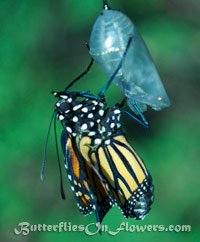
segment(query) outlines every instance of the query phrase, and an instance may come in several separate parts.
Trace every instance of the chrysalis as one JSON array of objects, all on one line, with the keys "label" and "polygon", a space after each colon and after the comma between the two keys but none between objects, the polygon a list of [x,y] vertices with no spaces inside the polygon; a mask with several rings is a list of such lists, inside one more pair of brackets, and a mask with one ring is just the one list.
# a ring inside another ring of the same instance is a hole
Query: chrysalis
[{"label": "chrysalis", "polygon": [[133,23],[126,15],[119,11],[113,10],[108,7],[107,1],[104,1],[104,8],[94,24],[91,34],[89,43],[91,55],[94,59],[102,68],[109,77],[111,77],[119,65],[123,57],[124,52],[126,49],[129,39],[132,38],[132,40],[122,63],[121,67],[114,78],[114,82],[120,89],[127,99],[128,104],[131,109],[137,113],[136,105],[142,113],[147,109],[147,105],[156,110],[160,110],[170,105],[169,99],[164,88],[161,80],[153,61],[144,41]]}]

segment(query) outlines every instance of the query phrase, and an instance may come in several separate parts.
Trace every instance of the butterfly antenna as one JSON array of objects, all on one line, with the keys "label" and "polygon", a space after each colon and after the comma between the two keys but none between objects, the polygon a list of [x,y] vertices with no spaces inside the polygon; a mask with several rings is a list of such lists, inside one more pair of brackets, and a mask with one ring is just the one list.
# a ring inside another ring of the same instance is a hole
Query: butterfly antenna
[{"label": "butterfly antenna", "polygon": [[41,181],[44,181],[45,179],[45,167],[46,161],[47,147],[50,133],[52,125],[53,120],[55,117],[56,112],[54,111],[50,120],[50,123],[48,129],[45,143],[44,148],[43,158],[41,168],[40,177]]},{"label": "butterfly antenna", "polygon": [[65,195],[63,185],[63,179],[61,165],[59,153],[58,144],[57,134],[56,123],[56,119],[54,119],[54,130],[55,138],[56,148],[57,158],[59,170],[60,178],[60,190],[62,199],[65,200]]}]

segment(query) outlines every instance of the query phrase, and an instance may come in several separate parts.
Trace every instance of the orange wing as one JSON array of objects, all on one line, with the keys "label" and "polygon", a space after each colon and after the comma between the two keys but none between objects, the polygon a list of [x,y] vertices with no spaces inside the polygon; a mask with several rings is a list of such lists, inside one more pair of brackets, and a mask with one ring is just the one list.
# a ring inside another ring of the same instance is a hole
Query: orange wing
[{"label": "orange wing", "polygon": [[[151,181],[151,177],[146,168],[143,161],[136,153],[126,140],[125,136],[123,134],[111,137],[110,139],[110,144],[107,145],[103,142],[97,146],[93,146],[92,141],[87,137],[83,137],[80,142],[80,149],[81,153],[87,161],[92,160],[92,164],[108,185],[110,192],[115,199],[117,203],[120,207],[125,217],[134,217],[137,219],[143,219],[146,213],[150,210],[150,206],[153,201],[153,186]],[[90,157],[87,155],[90,154]]]},{"label": "orange wing", "polygon": [[84,171],[82,162],[80,162],[81,160],[76,151],[73,142],[72,137],[68,136],[66,132],[63,131],[61,138],[61,140],[65,161],[65,166],[71,186],[72,191],[75,195],[77,201],[77,205],[83,215],[86,215],[93,212],[95,208],[95,201],[93,193],[91,188],[89,184],[88,183],[86,175]]},{"label": "orange wing", "polygon": [[77,206],[78,206],[82,214],[85,215],[95,212],[97,221],[101,223],[104,217],[108,211],[112,206],[114,204],[114,200],[110,196],[105,184],[104,183],[90,164],[84,160],[80,153],[76,144],[76,140],[68,135],[64,130],[63,132],[61,141],[65,158],[65,165],[71,185],[71,187],[76,197],[77,202]]},{"label": "orange wing", "polygon": [[108,187],[99,175],[94,170],[91,165],[90,165],[86,162],[85,161],[85,166],[87,177],[88,177],[88,181],[92,188],[95,194],[97,201],[97,206],[99,221],[101,223],[104,217],[110,209],[115,203],[115,201],[111,195],[109,193]]}]

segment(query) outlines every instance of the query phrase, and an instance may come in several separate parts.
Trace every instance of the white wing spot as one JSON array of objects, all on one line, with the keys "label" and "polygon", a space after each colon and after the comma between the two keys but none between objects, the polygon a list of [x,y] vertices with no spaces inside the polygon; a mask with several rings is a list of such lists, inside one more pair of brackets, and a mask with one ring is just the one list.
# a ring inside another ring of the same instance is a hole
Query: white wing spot
[{"label": "white wing spot", "polygon": [[59,120],[64,120],[64,116],[63,115],[59,115]]},{"label": "white wing spot", "polygon": [[110,140],[106,140],[105,143],[107,145],[111,144],[110,143]]},{"label": "white wing spot", "polygon": [[103,107],[105,105],[103,103],[99,103],[99,106]]},{"label": "white wing spot", "polygon": [[80,104],[76,106],[72,109],[75,111],[81,108],[82,106],[82,104]]},{"label": "white wing spot", "polygon": [[115,127],[115,123],[111,123],[110,127],[113,128]]},{"label": "white wing spot", "polygon": [[91,136],[93,136],[97,133],[93,131],[91,131],[91,133],[90,131],[88,135]]},{"label": "white wing spot", "polygon": [[72,98],[68,98],[67,101],[67,102],[71,103],[69,102],[72,102]]},{"label": "white wing spot", "polygon": [[103,125],[101,131],[104,132],[106,131],[106,129]]},{"label": "white wing spot", "polygon": [[93,127],[94,126],[94,122],[90,122],[90,126]]},{"label": "white wing spot", "polygon": [[94,143],[97,144],[101,144],[101,141],[103,140],[96,138],[98,139],[95,139]]},{"label": "white wing spot", "polygon": [[114,114],[120,114],[121,113],[119,109],[115,109],[117,110],[114,110]]},{"label": "white wing spot", "polygon": [[94,116],[91,112],[89,115],[88,113],[88,118],[93,118]]},{"label": "white wing spot", "polygon": [[121,124],[119,123],[117,123],[117,128],[121,127]]},{"label": "white wing spot", "polygon": [[81,130],[86,130],[87,128],[87,124],[85,123],[81,126]]},{"label": "white wing spot", "polygon": [[66,130],[70,133],[72,133],[72,129],[70,127],[66,127]]},{"label": "white wing spot", "polygon": [[72,120],[74,121],[72,122],[78,122],[78,117],[76,116],[74,116]]},{"label": "white wing spot", "polygon": [[63,99],[67,99],[69,97],[66,95],[61,95],[60,97]]},{"label": "white wing spot", "polygon": [[104,115],[104,110],[99,110],[99,115],[102,116]]},{"label": "white wing spot", "polygon": [[89,112],[88,111],[88,108],[84,107],[83,109],[82,107],[82,111],[85,113]]},{"label": "white wing spot", "polygon": [[92,101],[94,105],[97,105],[99,103],[96,101]]}]

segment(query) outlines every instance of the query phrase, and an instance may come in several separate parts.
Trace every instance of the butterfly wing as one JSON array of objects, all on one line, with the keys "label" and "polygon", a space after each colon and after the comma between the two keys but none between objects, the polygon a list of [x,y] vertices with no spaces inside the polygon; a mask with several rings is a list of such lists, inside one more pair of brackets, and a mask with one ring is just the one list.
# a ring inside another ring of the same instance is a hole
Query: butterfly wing
[{"label": "butterfly wing", "polygon": [[[143,219],[148,212],[153,201],[153,189],[152,180],[150,175],[146,168],[144,163],[134,150],[128,143],[124,135],[118,135],[120,136],[113,137],[113,141],[110,145],[106,147],[107,156],[110,163],[115,161],[115,165],[117,169],[119,177],[117,182],[120,189],[118,194],[119,198],[119,203],[126,218],[127,217],[134,217],[137,219]],[[121,178],[125,178],[124,180]]]},{"label": "butterfly wing", "polygon": [[76,197],[78,207],[83,215],[92,214],[95,210],[96,218],[97,222],[101,223],[104,217],[114,203],[114,200],[110,196],[105,184],[101,179],[95,169],[93,169],[89,162],[86,162],[79,152],[78,148],[74,139],[67,135],[66,131],[63,131],[61,140],[62,142],[62,146],[65,158],[65,165],[71,185],[71,187]]},{"label": "butterfly wing", "polygon": [[99,175],[98,176],[96,170],[95,172],[92,166],[88,165],[88,162],[86,162],[85,165],[86,172],[88,179],[89,182],[95,194],[97,201],[97,206],[99,219],[100,224],[103,220],[103,219],[112,206],[115,204],[115,199],[109,194],[109,190],[106,184]]},{"label": "butterfly wing", "polygon": [[125,217],[133,217],[137,219],[143,219],[150,209],[150,206],[153,201],[153,186],[151,182],[151,177],[148,172],[143,162],[139,156],[135,152],[126,140],[125,136],[122,134],[117,136],[113,136],[108,145],[104,143],[95,148],[91,149],[91,141],[87,137],[83,137],[80,142],[82,147],[88,147],[89,151],[86,152],[85,148],[80,149],[83,156],[87,161],[87,154],[91,151],[91,158],[93,165],[98,171],[106,182],[108,184],[110,192],[115,199],[117,203],[122,210]]},{"label": "butterfly wing", "polygon": [[71,185],[71,188],[75,195],[77,202],[77,206],[79,207],[80,211],[84,216],[93,212],[95,208],[95,204],[92,190],[89,184],[88,183],[86,175],[84,170],[82,161],[79,156],[77,151],[75,150],[75,146],[74,146],[72,137],[68,135],[64,130],[61,137],[61,142],[65,160],[65,167],[67,171],[69,180]]}]

